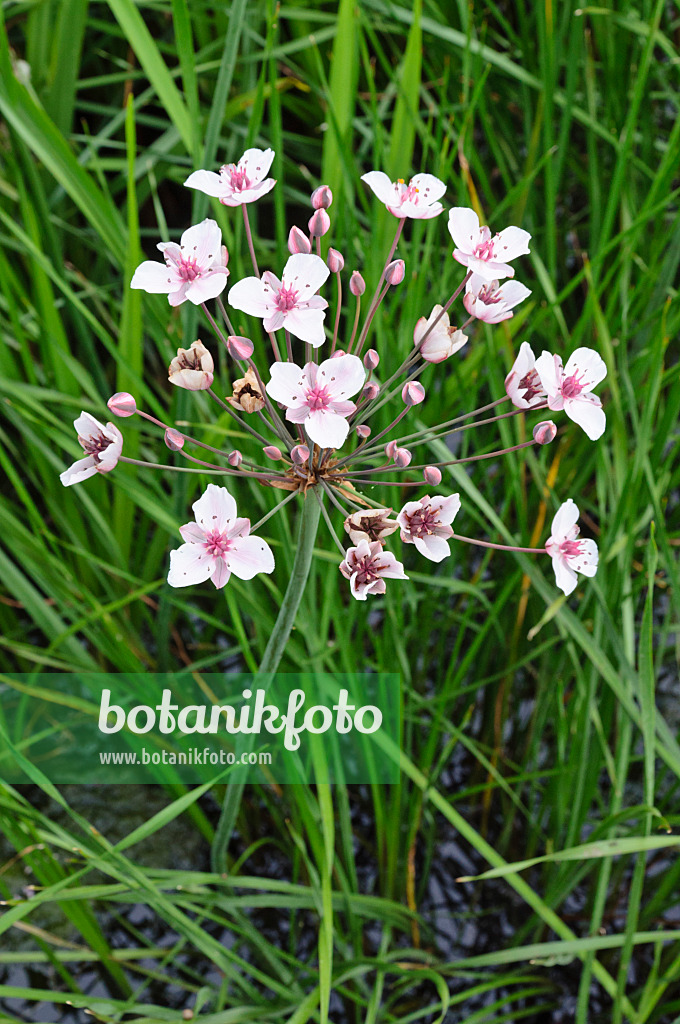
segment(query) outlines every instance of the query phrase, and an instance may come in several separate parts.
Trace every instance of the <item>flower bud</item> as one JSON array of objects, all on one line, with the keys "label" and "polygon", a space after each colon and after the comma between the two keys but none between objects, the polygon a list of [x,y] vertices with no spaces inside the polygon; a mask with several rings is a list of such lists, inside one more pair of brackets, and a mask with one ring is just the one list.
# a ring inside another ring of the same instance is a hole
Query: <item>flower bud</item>
[{"label": "flower bud", "polygon": [[185,440],[184,436],[176,430],[172,428],[167,428],[164,437],[165,443],[168,448],[173,451],[181,450],[184,446]]},{"label": "flower bud", "polygon": [[394,455],[394,463],[400,468],[404,468],[408,466],[412,459],[412,453],[406,449],[402,448],[397,448]]},{"label": "flower bud", "polygon": [[368,382],[364,387],[362,393],[363,397],[367,400],[370,401],[374,400],[377,396],[380,390],[378,384],[374,382]]},{"label": "flower bud", "polygon": [[326,234],[330,228],[330,218],[325,209],[320,208],[315,211],[308,223],[309,231],[312,237],[320,237]]},{"label": "flower bud", "polygon": [[394,286],[398,285],[404,280],[405,272],[405,265],[404,260],[398,259],[391,262],[386,269],[385,274],[385,279],[388,284]]},{"label": "flower bud", "polygon": [[168,369],[169,381],[175,385],[192,391],[210,388],[213,382],[214,363],[211,354],[199,339],[192,343],[189,349],[179,348]]},{"label": "flower bud", "polygon": [[315,210],[324,209],[328,209],[332,203],[333,197],[331,189],[326,185],[321,185],[312,192],[311,199],[311,205]]},{"label": "flower bud", "polygon": [[250,339],[240,336],[229,336],[227,340],[227,348],[230,355],[237,360],[247,360],[252,356],[254,349],[254,345]]},{"label": "flower bud", "polygon": [[248,414],[256,413],[266,405],[256,376],[251,366],[249,366],[244,377],[234,381],[232,395],[226,398],[227,402],[235,408]]},{"label": "flower bud", "polygon": [[279,448],[273,445],[263,447],[263,451],[266,457],[274,461],[278,461],[282,459],[282,454]]},{"label": "flower bud", "polygon": [[371,371],[377,368],[379,361],[379,355],[375,349],[369,349],[366,353],[363,360],[365,368]]},{"label": "flower bud", "polygon": [[290,230],[288,238],[288,249],[291,254],[311,254],[311,242],[298,226],[293,226]]},{"label": "flower bud", "polygon": [[422,403],[425,397],[425,389],[419,382],[413,381],[405,383],[401,393],[402,399],[407,406],[412,406]]},{"label": "flower bud", "polygon": [[228,456],[228,461],[231,466],[235,468],[239,467],[242,461],[242,453],[238,450],[233,450]]},{"label": "flower bud", "polygon": [[385,445],[385,453],[389,459],[393,459],[397,451],[398,446],[396,440],[392,440]]},{"label": "flower bud", "polygon": [[437,486],[441,483],[442,477],[441,471],[436,466],[427,466],[423,471],[423,476],[426,483],[433,486]]},{"label": "flower bud", "polygon": [[115,415],[124,418],[135,414],[137,410],[136,402],[133,396],[128,393],[120,392],[113,395],[109,400],[107,404],[110,411]]},{"label": "flower bud", "polygon": [[309,459],[310,452],[308,446],[304,444],[298,444],[291,449],[291,458],[294,464],[300,466],[304,465]]},{"label": "flower bud", "polygon": [[371,434],[371,429],[368,425],[364,424],[360,424],[355,427],[357,435],[361,438],[364,439],[368,438]]},{"label": "flower bud", "polygon": [[344,268],[344,258],[339,251],[331,247],[328,252],[327,261],[327,265],[332,273],[340,273]]},{"label": "flower bud", "polygon": [[366,289],[366,285],[362,275],[358,271],[354,271],[351,276],[349,286],[351,294],[357,297],[363,295]]},{"label": "flower bud", "polygon": [[540,445],[545,445],[550,443],[555,438],[557,431],[557,427],[553,421],[541,421],[533,428],[533,437],[535,442]]},{"label": "flower bud", "polygon": [[336,349],[336,351],[332,354],[330,358],[333,359],[338,358],[345,355],[346,353],[344,350],[340,349]]}]

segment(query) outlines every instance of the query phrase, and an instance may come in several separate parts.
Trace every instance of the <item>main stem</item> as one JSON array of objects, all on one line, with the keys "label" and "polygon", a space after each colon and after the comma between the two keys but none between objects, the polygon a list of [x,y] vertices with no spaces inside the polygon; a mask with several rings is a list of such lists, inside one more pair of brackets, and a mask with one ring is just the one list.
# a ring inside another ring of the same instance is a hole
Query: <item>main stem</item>
[{"label": "main stem", "polygon": [[[307,494],[303,502],[295,556],[292,571],[282,604],[259,667],[259,673],[274,673],[278,667],[286,647],[308,579],[321,510],[321,504],[314,494]],[[242,798],[244,783],[239,781],[227,785],[225,797],[211,851],[212,870],[224,874],[227,870],[227,851]],[[251,744],[255,737],[249,734],[244,738],[247,745]]]}]

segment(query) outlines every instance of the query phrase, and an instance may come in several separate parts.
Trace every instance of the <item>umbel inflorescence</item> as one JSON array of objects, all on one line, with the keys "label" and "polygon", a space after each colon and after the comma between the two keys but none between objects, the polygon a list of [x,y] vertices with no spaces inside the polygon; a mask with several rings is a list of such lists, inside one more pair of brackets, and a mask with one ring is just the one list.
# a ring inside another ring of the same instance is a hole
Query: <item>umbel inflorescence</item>
[{"label": "umbel inflorescence", "polygon": [[[454,293],[414,325],[413,347],[397,371],[381,379],[379,352],[367,346],[373,319],[386,294],[405,280],[405,263],[395,256],[406,219],[431,219],[442,214],[445,184],[429,173],[393,183],[379,170],[363,175],[363,180],[397,220],[396,234],[372,297],[365,303],[366,282],[358,271],[351,272],[348,285],[353,308],[346,337],[340,338],[344,258],[334,247],[321,259],[321,239],[330,229],[331,190],[323,185],[313,192],[307,231],[292,226],[288,239],[290,256],[279,275],[259,268],[247,207],[275,187],[269,175],[274,151],[249,149],[237,164],[193,172],[184,183],[242,211],[253,274],[231,285],[226,296],[227,306],[260,319],[272,365],[254,359],[254,341],[235,333],[222,296],[229,282],[228,254],[217,223],[210,218],[185,230],[179,242],[158,243],[163,261],[143,261],[133,276],[131,287],[166,294],[173,307],[187,301],[201,306],[217,342],[224,345],[234,366],[230,395],[218,394],[213,355],[202,339],[179,351],[169,366],[169,382],[190,391],[205,391],[219,409],[230,414],[253,440],[256,454],[214,448],[140,410],[131,394],[117,393],[107,407],[118,417],[139,415],[164,430],[165,444],[199,470],[253,480],[287,494],[255,527],[238,513],[229,488],[211,483],[193,506],[195,520],[179,528],[184,543],[170,555],[169,584],[177,588],[211,580],[218,589],[234,574],[243,580],[274,569],[272,548],[254,532],[295,497],[318,502],[341,557],[339,568],[357,600],[385,592],[387,579],[406,579],[404,567],[387,545],[394,533],[435,563],[449,556],[451,540],[551,556],[558,586],[568,595],[575,589],[578,573],[594,576],[599,555],[594,541],[579,539],[578,510],[570,498],[554,516],[551,535],[543,548],[517,548],[455,534],[452,523],[462,507],[459,494],[430,493],[408,500],[396,514],[365,493],[373,485],[434,491],[442,482],[442,467],[491,457],[487,454],[433,464],[419,463],[414,452],[433,439],[519,413],[562,410],[595,441],[605,430],[605,414],[593,388],[605,378],[607,368],[597,352],[577,348],[564,365],[560,356],[544,352],[537,359],[525,341],[505,381],[505,394],[481,408],[424,429],[409,430],[405,422],[414,408],[426,402],[425,390],[417,378],[428,365],[444,362],[467,344],[465,329],[477,319],[493,325],[513,316],[513,309],[531,293],[514,278],[513,261],[529,252],[530,234],[514,225],[493,235],[470,208],[451,208],[447,224],[454,243],[453,257],[466,271]],[[84,413],[74,422],[85,456],[60,475],[65,486],[112,470],[122,456],[123,436],[117,427]],[[557,432],[554,422],[543,419],[534,425],[532,439],[493,455],[551,442]],[[370,419],[388,402],[394,411],[389,426],[374,433]],[[458,297],[468,316],[460,327],[451,324],[449,311]],[[328,300],[319,293],[335,277],[336,311],[328,317]],[[332,521],[340,516],[347,539],[343,545]],[[187,452],[186,446],[201,449],[205,460]],[[510,412],[496,409],[510,401]]]}]

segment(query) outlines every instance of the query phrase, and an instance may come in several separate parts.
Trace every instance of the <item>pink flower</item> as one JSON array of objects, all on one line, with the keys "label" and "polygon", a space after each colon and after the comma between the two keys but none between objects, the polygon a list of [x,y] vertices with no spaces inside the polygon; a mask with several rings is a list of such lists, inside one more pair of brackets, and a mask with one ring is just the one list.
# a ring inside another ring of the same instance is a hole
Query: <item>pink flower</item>
[{"label": "pink flower", "polygon": [[398,218],[429,219],[439,215],[443,210],[442,204],[438,201],[446,192],[446,185],[433,175],[424,173],[416,175],[406,184],[402,178],[393,183],[383,171],[372,171],[363,175],[362,178],[380,201],[384,203],[389,211]]},{"label": "pink flower", "polygon": [[531,237],[529,233],[517,227],[511,226],[492,237],[490,229],[486,226],[481,227],[476,213],[472,209],[456,207],[450,210],[448,228],[456,247],[453,253],[454,259],[487,281],[491,281],[514,276],[514,269],[508,265],[507,261],[529,253],[528,243]]},{"label": "pink flower", "polygon": [[325,341],[323,322],[328,301],[315,294],[328,278],[330,272],[325,262],[316,255],[299,253],[290,256],[284,269],[282,282],[272,272],[265,272],[261,278],[249,277],[235,284],[229,291],[228,300],[231,305],[246,313],[263,318],[264,329],[269,332],[284,328],[296,337],[317,347]]},{"label": "pink flower", "polygon": [[536,360],[530,346],[527,342],[523,342],[512,368],[505,380],[506,391],[513,404],[521,409],[528,409],[545,402],[546,392],[536,367]]},{"label": "pink flower", "polygon": [[462,505],[458,494],[447,496],[424,497],[418,501],[407,502],[396,518],[401,528],[401,541],[415,544],[418,551],[432,561],[439,562],[450,554],[448,539],[454,534],[450,525]]},{"label": "pink flower", "polygon": [[[443,307],[439,305],[435,305],[429,318],[421,317],[416,324],[414,331],[414,344],[424,359],[429,362],[438,363],[445,360],[465,345],[468,339],[462,330],[451,326],[448,313],[442,313]],[[421,340],[427,332],[425,340],[421,345]],[[435,326],[430,330],[431,325],[436,321]]]},{"label": "pink flower", "polygon": [[498,323],[513,316],[513,307],[517,305],[530,295],[531,291],[519,282],[507,281],[500,287],[497,279],[490,282],[478,274],[473,274],[466,284],[466,293],[463,300],[465,308],[470,315],[484,322],[491,323]]},{"label": "pink flower", "polygon": [[188,187],[196,189],[208,195],[219,199],[222,204],[232,207],[255,201],[270,191],[276,183],[275,179],[265,177],[271,166],[275,154],[272,149],[262,150],[253,148],[246,151],[236,164],[223,165],[218,173],[206,170],[197,170],[188,177],[184,184]]},{"label": "pink flower", "polygon": [[561,357],[544,351],[536,361],[536,369],[547,394],[549,408],[553,410],[564,410],[571,419],[583,428],[590,440],[597,440],[604,432],[606,420],[601,401],[597,396],[591,394],[592,388],[602,381],[606,375],[606,365],[600,356],[594,350],[581,346],[570,357],[564,369]]},{"label": "pink flower", "polygon": [[190,586],[211,579],[216,588],[222,588],[228,581],[232,572],[240,579],[250,580],[259,572],[270,573],[274,570],[274,557],[267,543],[259,537],[249,536],[250,519],[237,517],[235,501],[226,488],[209,484],[205,492],[192,506],[196,521],[179,528],[185,543],[171,553],[168,583],[174,587]]},{"label": "pink flower", "polygon": [[174,242],[158,243],[157,248],[164,254],[165,264],[146,260],[135,270],[130,287],[152,293],[167,293],[170,304],[176,307],[187,299],[197,305],[220,294],[226,285],[228,272],[226,247],[222,246],[220,228],[214,220],[206,219],[199,224],[191,227],[182,234],[180,245]]},{"label": "pink flower", "polygon": [[291,362],[277,362],[271,368],[271,379],[265,389],[272,399],[286,406],[286,419],[291,422],[304,424],[309,438],[321,447],[340,448],[347,438],[349,427],[346,417],[356,410],[355,403],[347,400],[361,389],[366,375],[361,359],[351,354],[326,360],[319,365],[312,362],[307,363],[303,369]]},{"label": "pink flower", "polygon": [[199,339],[192,343],[189,349],[178,348],[177,354],[172,360],[168,369],[169,381],[175,385],[192,391],[210,388],[214,378],[214,364],[212,356]]},{"label": "pink flower", "polygon": [[370,542],[362,539],[357,546],[348,549],[344,560],[339,567],[342,574],[350,580],[351,593],[358,600],[366,600],[369,594],[384,594],[386,589],[384,580],[388,578],[399,579],[407,579],[403,566],[392,553],[385,550],[380,541]]},{"label": "pink flower", "polygon": [[545,546],[547,553],[551,556],[557,585],[566,595],[571,594],[577,585],[577,572],[589,577],[596,575],[598,563],[598,547],[592,539],[577,540],[580,531],[577,525],[579,510],[571,498],[558,509],[552,523],[552,534]]},{"label": "pink flower", "polygon": [[86,453],[86,457],[77,461],[59,476],[63,486],[69,486],[82,481],[98,473],[106,473],[114,468],[122,452],[123,437],[120,431],[113,423],[109,422],[105,426],[88,413],[83,412],[74,422],[80,444]]}]

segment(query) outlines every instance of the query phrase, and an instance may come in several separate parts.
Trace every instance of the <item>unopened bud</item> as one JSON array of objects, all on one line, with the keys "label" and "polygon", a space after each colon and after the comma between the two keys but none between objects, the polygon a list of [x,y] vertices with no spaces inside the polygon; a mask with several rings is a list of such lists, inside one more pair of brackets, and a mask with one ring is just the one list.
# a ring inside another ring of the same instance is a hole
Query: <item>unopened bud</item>
[{"label": "unopened bud", "polygon": [[242,453],[238,450],[233,450],[228,456],[228,462],[232,467],[237,468],[241,465],[242,461]]},{"label": "unopened bud", "polygon": [[332,273],[340,273],[344,268],[344,258],[339,251],[331,247],[328,252],[327,261],[327,265]]},{"label": "unopened bud", "polygon": [[310,452],[308,446],[304,444],[298,444],[291,449],[291,458],[294,464],[300,466],[306,463],[309,459]]},{"label": "unopened bud", "polygon": [[364,424],[360,424],[355,427],[357,435],[361,438],[364,439],[368,438],[371,434],[371,429],[368,425]]},{"label": "unopened bud", "polygon": [[266,457],[274,461],[278,461],[282,459],[282,453],[278,447],[271,445],[263,448],[263,451]]},{"label": "unopened bud", "polygon": [[250,339],[240,336],[229,336],[227,340],[227,348],[230,355],[237,360],[247,360],[252,356],[254,349],[253,343]]},{"label": "unopened bud", "polygon": [[349,286],[351,294],[357,297],[363,295],[366,289],[366,285],[363,277],[360,272],[354,271],[351,276]]},{"label": "unopened bud", "polygon": [[402,399],[407,406],[412,406],[422,403],[425,397],[425,389],[419,382],[411,381],[404,385],[401,393]]},{"label": "unopened bud", "polygon": [[185,440],[184,436],[176,430],[172,428],[167,428],[164,437],[165,443],[168,448],[173,451],[181,450],[184,446]]},{"label": "unopened bud", "polygon": [[137,411],[136,402],[133,396],[128,393],[120,392],[113,395],[109,400],[107,404],[110,411],[115,415],[124,418],[134,415]]},{"label": "unopened bud", "polygon": [[326,234],[330,228],[330,218],[325,209],[321,208],[315,211],[308,223],[309,231],[312,237],[320,237]]},{"label": "unopened bud", "polygon": [[311,254],[311,244],[307,236],[297,226],[293,226],[289,232],[288,241],[288,249],[291,254]]},{"label": "unopened bud", "polygon": [[546,445],[553,441],[557,432],[557,427],[553,421],[541,421],[533,428],[533,437],[535,442],[540,445]]},{"label": "unopened bud", "polygon": [[394,457],[395,464],[400,468],[404,468],[408,466],[412,459],[412,453],[406,449],[402,448],[397,448]]},{"label": "unopened bud", "polygon": [[386,269],[385,274],[385,279],[388,284],[394,286],[398,285],[404,280],[405,272],[405,265],[404,260],[398,259],[391,262]]},{"label": "unopened bud", "polygon": [[385,445],[385,453],[389,459],[393,459],[396,453],[398,446],[396,440],[392,440]]},{"label": "unopened bud", "polygon": [[363,360],[365,368],[371,371],[377,368],[379,361],[379,355],[375,349],[369,349],[364,356]]},{"label": "unopened bud", "polygon": [[332,203],[333,197],[331,189],[326,185],[322,185],[315,189],[311,196],[311,205],[315,210],[324,209],[328,209]]},{"label": "unopened bud", "polygon": [[363,389],[362,394],[366,400],[370,401],[374,400],[377,396],[379,392],[379,387],[377,383],[373,382],[368,382]]},{"label": "unopened bud", "polygon": [[345,350],[340,349],[336,349],[331,356],[331,360],[332,359],[338,358],[345,355],[346,354]]},{"label": "unopened bud", "polygon": [[437,486],[441,483],[442,477],[441,471],[436,466],[427,466],[423,471],[423,476],[426,483],[433,486]]}]

